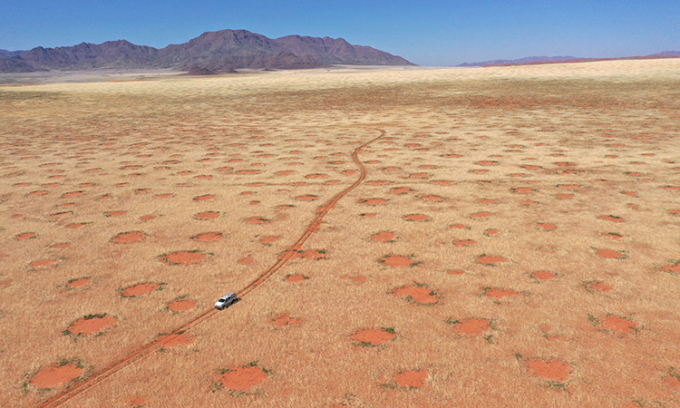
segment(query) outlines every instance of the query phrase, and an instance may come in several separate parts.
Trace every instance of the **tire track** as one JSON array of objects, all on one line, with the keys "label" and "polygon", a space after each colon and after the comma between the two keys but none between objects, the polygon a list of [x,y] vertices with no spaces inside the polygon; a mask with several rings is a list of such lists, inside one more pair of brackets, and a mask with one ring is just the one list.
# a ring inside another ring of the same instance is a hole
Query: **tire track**
[{"label": "tire track", "polygon": [[[161,348],[169,341],[199,325],[215,315],[218,311],[212,308],[199,316],[154,341],[120,360],[110,365],[99,372],[59,394],[40,404],[40,408],[57,407],[67,402],[97,385],[126,367],[143,358],[149,354]],[[367,171],[363,163],[359,160],[358,155],[364,148],[385,136],[387,131],[378,128],[380,135],[363,144],[354,150],[351,156],[359,168],[361,173],[359,179],[350,186],[333,196],[330,201],[323,206],[318,208],[316,216],[306,229],[301,237],[289,248],[283,254],[273,266],[236,294],[240,300],[253,290],[262,284],[275,273],[287,264],[313,234],[317,232],[324,218],[344,196],[363,182],[367,176]]]}]

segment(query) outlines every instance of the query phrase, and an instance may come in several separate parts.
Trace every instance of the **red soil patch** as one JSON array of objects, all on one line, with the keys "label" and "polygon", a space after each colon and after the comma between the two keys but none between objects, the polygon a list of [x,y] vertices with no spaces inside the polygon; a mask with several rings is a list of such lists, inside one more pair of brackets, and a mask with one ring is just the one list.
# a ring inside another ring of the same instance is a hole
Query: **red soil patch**
[{"label": "red soil patch", "polygon": [[67,364],[60,366],[53,366],[45,368],[34,375],[29,381],[31,385],[39,389],[48,389],[55,388],[61,385],[69,382],[80,376],[83,370],[74,364]]},{"label": "red soil patch", "polygon": [[421,197],[422,200],[432,202],[440,202],[444,200],[444,198],[440,196],[436,195],[427,195],[429,196],[425,196]]},{"label": "red soil patch", "polygon": [[[671,376],[664,378],[664,383],[671,388],[680,389],[680,378],[679,380],[678,378]],[[639,408],[636,405],[635,408]]]},{"label": "red soil patch", "polygon": [[676,216],[680,215],[680,209],[671,209],[673,210],[668,210],[668,214],[673,215],[671,216]]},{"label": "red soil patch", "polygon": [[404,220],[410,221],[425,222],[431,220],[429,219],[431,218],[426,215],[422,214],[410,214],[402,216]]},{"label": "red soil patch", "polygon": [[44,260],[36,261],[30,264],[30,267],[35,269],[48,267],[53,266],[59,263],[61,261],[54,259],[48,259]]},{"label": "red soil patch", "polygon": [[499,164],[497,161],[492,161],[486,160],[484,161],[479,161],[475,163],[475,164],[483,166],[495,166]]},{"label": "red soil patch", "polygon": [[265,245],[274,243],[280,239],[280,236],[262,236],[259,241],[261,244],[265,244]]},{"label": "red soil patch", "polygon": [[220,213],[216,211],[208,211],[206,212],[198,213],[194,215],[195,218],[201,220],[210,220],[217,219],[220,215]]},{"label": "red soil patch", "polygon": [[161,194],[158,194],[154,195],[154,198],[161,198],[159,199],[170,198],[174,196],[174,194],[172,193],[165,193]]},{"label": "red soil patch", "polygon": [[133,231],[121,233],[112,238],[111,241],[112,243],[123,244],[136,243],[141,241],[145,239],[146,234],[141,231]]},{"label": "red soil patch", "polygon": [[498,201],[494,199],[479,199],[478,202],[480,204],[498,204]]},{"label": "red soil patch", "polygon": [[367,205],[377,206],[378,205],[386,205],[388,202],[388,200],[380,198],[372,198],[370,199],[366,199],[358,201],[362,204]]},{"label": "red soil patch", "polygon": [[383,343],[393,339],[396,337],[396,334],[382,329],[365,329],[367,330],[362,330],[356,333],[351,336],[352,340],[362,343],[366,343],[375,346]]},{"label": "red soil patch", "polygon": [[527,367],[529,372],[540,378],[551,381],[564,382],[568,380],[572,372],[571,364],[555,359],[546,360],[538,359],[529,359],[527,362]]},{"label": "red soil patch", "polygon": [[357,170],[344,170],[342,173],[342,174],[347,175],[353,175],[357,173]]},{"label": "red soil patch", "polygon": [[496,265],[500,263],[507,262],[507,259],[501,256],[497,255],[482,255],[476,258],[476,262],[481,264],[488,265]]},{"label": "red soil patch", "polygon": [[290,170],[285,170],[283,171],[278,171],[274,173],[275,175],[280,176],[286,176],[294,173],[294,171]]},{"label": "red soil patch", "polygon": [[486,319],[472,318],[468,319],[454,323],[453,328],[454,333],[468,335],[480,335],[486,332],[490,329],[490,321]]},{"label": "red soil patch", "polygon": [[16,239],[21,241],[26,240],[33,239],[37,237],[37,234],[32,232],[25,232],[27,233],[22,233],[15,236]]},{"label": "red soil patch", "polygon": [[159,289],[160,289],[161,285],[156,283],[141,283],[128,288],[122,291],[122,296],[127,297],[132,297],[150,293]]},{"label": "red soil patch", "polygon": [[537,226],[547,231],[553,231],[557,229],[557,225],[548,223],[538,223]]},{"label": "red soil patch", "polygon": [[192,300],[182,299],[184,300],[177,300],[169,303],[167,306],[171,311],[176,312],[181,312],[190,310],[194,308],[196,304],[196,302]]},{"label": "red soil patch", "polygon": [[615,250],[607,249],[597,249],[596,254],[601,257],[607,259],[621,259],[625,258],[625,255],[621,252]]},{"label": "red soil patch", "polygon": [[511,289],[499,288],[490,288],[485,290],[484,294],[489,297],[496,299],[501,299],[507,297],[511,297],[520,296],[520,293],[516,291]]},{"label": "red soil patch", "polygon": [[76,229],[81,227],[87,225],[87,223],[73,223],[66,225],[65,228],[72,229]]},{"label": "red soil patch", "polygon": [[557,279],[558,276],[555,273],[547,271],[539,271],[531,274],[530,276],[536,279],[541,281],[545,281]]},{"label": "red soil patch", "polygon": [[381,258],[380,261],[386,265],[390,267],[408,267],[416,264],[417,263],[406,256],[396,255],[389,255]]},{"label": "red soil patch", "polygon": [[476,241],[467,239],[469,240],[459,240],[453,241],[453,244],[456,246],[469,246],[476,245],[477,243]]},{"label": "red soil patch", "polygon": [[362,213],[364,214],[360,214],[360,216],[365,217],[376,217],[377,214],[375,213]]},{"label": "red soil patch", "polygon": [[294,274],[289,276],[284,280],[284,281],[292,283],[299,283],[308,280],[308,278],[302,275],[298,274]]},{"label": "red soil patch", "polygon": [[195,342],[197,338],[194,336],[190,337],[188,333],[186,332],[179,334],[171,334],[163,344],[165,346],[171,347],[178,346],[186,346],[191,344]]},{"label": "red soil patch", "polygon": [[242,265],[251,265],[254,263],[254,259],[250,256],[248,256],[243,258],[242,258],[237,261],[237,264]]},{"label": "red soil patch", "polygon": [[408,388],[418,388],[424,386],[429,376],[428,372],[425,370],[414,370],[410,371],[405,371],[395,375],[394,377],[396,382],[398,386]]},{"label": "red soil patch", "polygon": [[292,319],[289,312],[286,312],[273,319],[271,323],[276,327],[281,328],[288,325],[293,326],[299,326],[303,319]]},{"label": "red soil patch", "polygon": [[611,215],[601,215],[603,216],[599,216],[598,219],[612,222],[621,223],[625,222],[625,220],[623,218]]},{"label": "red soil patch", "polygon": [[68,331],[76,335],[87,335],[99,333],[107,328],[115,326],[117,322],[117,319],[113,317],[105,315],[101,317],[85,317],[78,320],[68,327]]},{"label": "red soil patch", "polygon": [[405,286],[395,290],[393,293],[395,297],[409,297],[415,302],[425,304],[433,304],[438,302],[439,298],[436,296],[431,294],[432,292],[429,288],[422,286]]},{"label": "red soil patch", "polygon": [[430,176],[426,173],[413,173],[415,174],[410,174],[408,178],[413,179],[415,179],[426,178]]},{"label": "red soil patch", "polygon": [[511,191],[518,194],[531,194],[535,191],[533,189],[529,188],[521,187],[523,188],[513,188]]},{"label": "red soil patch", "polygon": [[585,285],[586,288],[592,291],[607,292],[612,290],[613,288],[609,285],[601,281],[594,281],[590,282],[587,282]]},{"label": "red soil patch", "polygon": [[215,195],[207,194],[208,195],[203,195],[194,197],[193,200],[194,201],[200,202],[201,201],[206,201],[211,200],[215,198]]},{"label": "red soil patch", "polygon": [[414,190],[410,189],[412,188],[404,187],[397,187],[399,188],[394,188],[390,190],[390,192],[391,194],[400,195],[406,194]]},{"label": "red soil patch", "polygon": [[261,217],[250,217],[245,220],[246,223],[253,224],[263,224],[268,222],[270,221],[265,218]]},{"label": "red soil patch", "polygon": [[382,231],[380,232],[375,234],[369,239],[374,242],[391,242],[395,239],[396,233],[389,231]]},{"label": "red soil patch", "polygon": [[312,195],[301,195],[294,198],[299,201],[303,201],[307,202],[310,201],[314,201],[318,199],[318,196]]},{"label": "red soil patch", "polygon": [[326,174],[320,174],[316,173],[318,174],[310,174],[305,176],[306,179],[317,179],[326,178],[329,176]]},{"label": "red soil patch", "polygon": [[128,405],[131,407],[139,407],[144,405],[148,400],[148,398],[141,396],[129,396],[127,399]]},{"label": "red soil patch", "polygon": [[474,218],[485,218],[490,217],[494,214],[490,212],[478,212],[476,213],[470,214],[469,217]]},{"label": "red soil patch", "polygon": [[566,200],[575,198],[573,194],[556,194],[555,196],[556,198]]},{"label": "red soil patch", "polygon": [[462,275],[466,272],[464,270],[458,269],[451,269],[453,270],[449,270],[446,272],[450,275]]},{"label": "red soil patch", "polygon": [[162,261],[168,264],[181,265],[187,265],[199,263],[206,259],[207,255],[205,253],[190,251],[178,251],[162,256]]},{"label": "red soil patch", "polygon": [[154,219],[157,217],[154,215],[144,215],[139,218],[139,220],[144,222],[145,221],[149,221]]},{"label": "red soil patch", "polygon": [[501,234],[501,231],[497,229],[488,229],[486,230],[485,230],[484,234],[490,237],[492,236],[496,236]]},{"label": "red soil patch", "polygon": [[636,333],[639,329],[639,325],[635,322],[625,318],[613,315],[609,315],[600,321],[600,327],[607,330],[617,331],[623,333]]},{"label": "red soil patch", "polygon": [[228,371],[222,375],[220,380],[225,387],[231,390],[248,390],[262,383],[267,379],[267,375],[261,368],[254,366],[247,366],[238,368]]},{"label": "red soil patch", "polygon": [[106,212],[103,214],[107,217],[121,216],[126,214],[128,212],[126,211],[108,211],[110,212]]},{"label": "red soil patch", "polygon": [[263,171],[259,170],[240,170],[236,172],[236,174],[241,175],[254,175],[259,174]]},{"label": "red soil patch", "polygon": [[470,229],[470,227],[462,224],[452,224],[448,226],[450,227],[448,228],[455,229]]},{"label": "red soil patch", "polygon": [[434,180],[430,183],[437,185],[440,185],[445,186],[452,185],[454,182],[451,180]]},{"label": "red soil patch", "polygon": [[676,264],[671,264],[663,266],[662,269],[662,270],[666,272],[670,272],[676,274],[680,274],[680,263],[674,263]]},{"label": "red soil patch", "polygon": [[91,282],[91,278],[80,278],[82,279],[77,279],[70,282],[66,285],[67,288],[72,289],[89,286]]},{"label": "red soil patch", "polygon": [[65,198],[76,197],[84,194],[84,192],[80,191],[76,191],[72,192],[65,193],[60,197]]},{"label": "red soil patch", "polygon": [[223,234],[219,232],[207,232],[205,233],[201,233],[194,236],[191,238],[201,242],[212,242],[220,240],[223,238]]},{"label": "red soil patch", "polygon": [[50,246],[50,248],[57,249],[62,249],[67,248],[71,245],[68,243],[58,243]]}]

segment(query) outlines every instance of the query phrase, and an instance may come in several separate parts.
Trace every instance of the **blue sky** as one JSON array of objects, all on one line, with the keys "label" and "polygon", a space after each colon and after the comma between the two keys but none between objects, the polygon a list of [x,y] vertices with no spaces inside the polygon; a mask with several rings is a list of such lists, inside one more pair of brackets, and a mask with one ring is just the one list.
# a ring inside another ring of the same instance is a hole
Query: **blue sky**
[{"label": "blue sky", "polygon": [[680,0],[517,0],[411,1],[393,0],[277,1],[123,0],[0,0],[0,49],[13,50],[74,45],[81,42],[100,43],[109,40],[125,39],[133,43],[161,48],[169,44],[186,42],[204,32],[225,29],[244,29],[273,38],[291,34],[317,36],[342,37],[352,44],[367,45],[401,56],[417,64],[442,66],[495,59],[514,59],[534,55],[593,57],[606,57],[644,55],[670,50],[680,50]]}]

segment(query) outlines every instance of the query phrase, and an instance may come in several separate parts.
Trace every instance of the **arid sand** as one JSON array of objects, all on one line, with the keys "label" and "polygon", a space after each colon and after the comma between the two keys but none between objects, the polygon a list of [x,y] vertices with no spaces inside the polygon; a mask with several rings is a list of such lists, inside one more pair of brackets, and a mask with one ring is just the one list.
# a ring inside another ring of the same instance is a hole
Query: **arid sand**
[{"label": "arid sand", "polygon": [[[680,59],[462,69],[348,69],[272,72],[199,78],[162,76],[150,81],[61,83],[0,87],[0,400],[5,407],[29,407],[55,401],[68,407],[621,407],[680,407]],[[240,292],[281,259],[290,259],[231,308],[210,314],[214,301],[229,291]],[[115,365],[160,338],[164,345],[120,366]],[[209,314],[186,331],[174,332],[205,313]],[[309,237],[299,249],[288,251],[304,235]]]}]

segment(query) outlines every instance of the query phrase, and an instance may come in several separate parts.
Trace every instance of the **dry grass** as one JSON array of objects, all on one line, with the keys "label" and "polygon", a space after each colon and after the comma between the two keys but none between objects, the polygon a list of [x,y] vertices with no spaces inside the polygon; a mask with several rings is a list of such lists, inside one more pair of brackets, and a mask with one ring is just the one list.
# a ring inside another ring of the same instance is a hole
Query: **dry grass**
[{"label": "dry grass", "polygon": [[[677,59],[474,69],[296,71],[215,78],[162,78],[149,82],[83,83],[0,88],[0,195],[3,216],[0,281],[0,398],[11,406],[31,406],[65,389],[39,390],[29,382],[35,372],[63,361],[78,361],[86,377],[205,311],[226,291],[241,289],[276,262],[277,256],[300,237],[320,205],[358,179],[351,152],[384,129],[387,135],[359,153],[369,178],[340,201],[303,248],[325,251],[325,260],[297,258],[239,303],[187,333],[192,343],[163,349],[130,366],[69,402],[70,406],[218,406],[440,406],[483,407],[679,406],[680,384],[674,369],[680,366],[679,268],[680,196],[679,185],[680,63]],[[266,370],[267,380],[246,390],[228,390],[219,381],[224,371],[253,366]],[[97,335],[71,336],[63,332],[81,317],[106,314],[118,323]],[[392,327],[398,337],[377,347],[363,347],[350,337],[359,330]],[[391,292],[415,283],[430,290],[439,302],[423,305]],[[206,258],[191,265],[168,265],[161,257],[177,251],[200,251]],[[122,290],[140,283],[158,283],[160,291],[124,298]],[[390,267],[379,260],[386,255],[410,256],[414,266]],[[174,314],[166,305],[177,299],[195,300],[196,308]],[[400,386],[402,377],[427,370],[424,386]],[[393,242],[374,242],[370,237],[384,230],[396,233]],[[132,243],[111,242],[118,234],[139,231]],[[491,297],[488,289],[513,289],[517,296]],[[213,242],[191,239],[204,232],[223,233]],[[466,333],[459,322],[481,323],[481,332]],[[278,328],[272,321],[287,313],[292,323]],[[88,286],[68,288],[70,280],[90,278]],[[296,284],[283,280],[296,273],[310,278]],[[200,220],[195,214],[219,211],[219,218]],[[481,255],[497,256],[502,261],[490,266]],[[408,221],[408,214],[422,214],[427,221]],[[386,204],[366,205],[370,198],[386,199]],[[253,217],[267,220],[263,224],[245,222]],[[538,372],[543,366],[567,372]],[[258,242],[264,236],[281,237],[275,241]]]}]

